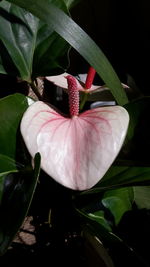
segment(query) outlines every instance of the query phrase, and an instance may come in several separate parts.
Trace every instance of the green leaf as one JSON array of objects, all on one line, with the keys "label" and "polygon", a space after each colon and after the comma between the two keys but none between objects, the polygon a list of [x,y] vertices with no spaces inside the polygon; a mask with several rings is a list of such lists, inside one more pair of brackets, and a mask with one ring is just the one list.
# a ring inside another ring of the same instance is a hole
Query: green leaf
[{"label": "green leaf", "polygon": [[6,74],[6,72],[3,65],[1,55],[0,56],[0,73],[2,74]]},{"label": "green leaf", "polygon": [[[29,37],[27,38],[32,38],[32,34],[31,33],[26,25],[23,20],[20,20],[18,15],[22,15],[18,13],[22,11],[22,9],[18,8],[15,9],[16,12],[11,12],[12,4],[11,4],[6,1],[2,1],[0,4],[1,21],[0,26],[0,37],[7,49],[14,63],[18,69],[22,78],[26,80],[30,77],[29,73],[30,63],[31,58],[28,63],[25,58],[26,54],[21,51],[20,47],[21,39],[23,40],[25,37],[24,31],[28,33]],[[28,46],[26,46],[26,42],[24,42],[24,44],[26,51],[29,55],[29,58],[33,57],[29,51]],[[23,31],[18,29],[18,25],[19,22],[22,26]],[[18,30],[19,30],[18,35],[17,32]],[[28,12],[27,14],[26,14],[28,17]]]},{"label": "green leaf", "polygon": [[[83,235],[85,247],[86,247],[86,251],[88,251],[88,253],[86,253],[86,260],[92,262],[93,267],[94,266],[99,266],[100,263],[100,267],[101,266],[101,262],[105,263],[104,264],[103,266],[115,267],[110,256],[108,252],[108,248],[105,248],[101,241],[101,239],[96,236],[93,232],[92,230],[87,227],[85,228],[84,229],[82,235]],[[99,264],[98,264],[97,262],[99,262]],[[96,263],[96,265],[94,264]]]},{"label": "green leaf", "polygon": [[13,159],[15,159],[17,155],[16,154],[17,152],[16,147],[18,139],[18,132],[20,121],[24,113],[28,106],[27,98],[24,95],[20,94],[16,94],[8,96],[2,99],[0,99],[0,126],[1,124],[0,131],[0,153],[9,157]]},{"label": "green leaf", "polygon": [[68,43],[61,37],[55,32],[52,30],[45,24],[39,21],[38,33],[37,35],[36,46],[34,51],[33,64],[32,77],[45,76],[56,74],[63,71],[68,67],[68,57],[67,55],[69,47]]},{"label": "green leaf", "polygon": [[81,54],[92,67],[94,67],[97,72],[103,80],[106,85],[111,89],[113,95],[118,103],[118,104],[123,105],[127,103],[128,101],[127,97],[117,76],[114,70],[109,62],[103,53],[100,49],[95,43],[76,23],[61,10],[54,5],[52,1],[48,0],[25,0],[27,1],[21,0],[9,0],[9,2],[16,4],[32,13],[46,23],[51,27],[61,36],[75,49]]},{"label": "green leaf", "polygon": [[149,209],[150,211],[150,186],[141,186],[143,187],[138,186],[133,188],[134,192],[134,200],[136,204],[139,209]]},{"label": "green leaf", "polygon": [[[7,2],[8,1],[3,1],[0,5],[1,20],[0,29],[0,37],[15,65],[19,72],[22,79],[30,82],[31,76],[35,77],[45,75],[50,75],[52,70],[61,68],[64,64],[65,68],[68,63],[66,53],[69,47],[67,43],[56,33],[55,33],[53,29],[42,22],[39,19],[23,9]],[[54,2],[66,12],[67,10],[65,4],[61,1],[56,1]],[[6,68],[7,73],[8,65],[7,67],[8,62],[3,59],[4,69]]]},{"label": "green leaf", "polygon": [[122,240],[118,237],[113,234],[111,230],[110,232],[110,227],[108,223],[106,227],[106,221],[103,221],[102,225],[100,222],[101,221],[96,220],[98,219],[94,217],[96,216],[92,216],[87,213],[86,212],[79,209],[76,209],[77,212],[83,222],[85,226],[92,230],[94,235],[98,237],[103,242],[105,242],[105,244],[113,244],[122,242]]},{"label": "green leaf", "polygon": [[6,48],[0,39],[0,73],[3,74],[8,74],[8,73],[12,75],[13,76],[20,76],[17,74],[19,74],[17,69],[12,60]]},{"label": "green leaf", "polygon": [[110,190],[105,193],[104,194],[102,201],[102,202],[105,207],[106,208],[110,210],[114,217],[115,225],[118,225],[121,219],[125,212],[132,210],[132,205],[134,198],[133,188],[131,187],[127,187],[129,188],[122,188],[114,190]]},{"label": "green leaf", "polygon": [[[90,214],[83,209],[77,209],[78,214],[81,218],[83,233],[83,235],[85,231],[89,231],[91,234],[91,236],[98,238],[108,250],[110,255],[114,256],[111,258],[114,260],[114,264],[118,264],[118,252],[125,256],[129,257],[129,259],[137,260],[138,259],[137,254],[134,247],[131,247],[131,244],[128,243],[128,240],[126,240],[117,234],[107,228],[105,224],[103,224],[104,220],[98,220],[96,216]],[[118,203],[113,203],[114,205],[111,205],[111,201],[107,202],[106,200],[107,207],[111,209],[110,211],[113,213],[116,221],[118,223],[123,214],[123,212],[129,211],[132,203],[133,195],[133,191],[123,192],[123,196],[121,196],[122,191],[119,191],[113,190],[105,194],[106,199],[109,197],[115,196],[118,197]],[[109,227],[112,222],[109,215],[108,223],[107,221],[106,221]],[[101,207],[99,210],[102,217],[103,217],[103,212],[101,212]],[[119,204],[121,204],[121,208],[119,211]],[[92,204],[89,198],[88,197],[90,204]],[[127,196],[128,200],[125,199]],[[97,206],[97,204],[95,208],[99,207]],[[117,207],[114,206],[117,204]],[[117,229],[115,226],[115,230]],[[123,200],[124,204],[122,202]],[[98,210],[97,213],[99,213]]]},{"label": "green leaf", "polygon": [[16,161],[7,156],[0,154],[0,174],[3,174],[11,172],[17,172],[19,167],[20,168],[24,165],[19,164],[21,163],[16,163]]},{"label": "green leaf", "polygon": [[93,220],[94,220],[99,224],[103,226],[103,227],[109,231],[110,231],[112,230],[106,219],[104,217],[104,211],[100,210],[95,212],[89,213],[88,212],[88,217],[92,219]]},{"label": "green leaf", "polygon": [[150,167],[145,167],[127,166],[112,166],[108,171],[101,181],[101,185],[104,186],[105,184],[106,188],[108,186],[119,186],[119,187],[123,186],[136,185],[144,184],[149,184],[150,182]]},{"label": "green leaf", "polygon": [[100,192],[105,191],[109,189],[125,187],[130,186],[150,185],[150,167],[145,167],[127,166],[111,166],[100,182],[94,187],[91,189],[81,193],[81,195],[92,194],[96,194]]},{"label": "green leaf", "polygon": [[16,164],[16,162],[12,159],[4,155],[1,155],[0,153],[0,203],[1,205],[1,201],[3,194],[3,190],[4,182],[6,175],[8,175],[10,173],[14,173],[18,172],[18,167],[22,166],[20,164]]},{"label": "green leaf", "polygon": [[15,161],[17,156],[22,163],[22,152],[24,155],[24,151],[21,149],[18,157],[16,154],[18,150],[16,146],[17,146],[18,142],[18,129],[20,122],[20,120],[25,110],[28,106],[26,97],[20,94],[16,94],[11,96],[4,98],[0,100],[0,115],[1,113],[0,121],[2,126],[0,130],[0,150],[2,154],[0,154],[0,219],[0,254],[4,253],[18,230],[25,216],[32,198],[33,193],[35,188],[36,180],[38,176],[39,172],[39,167],[40,159],[38,155],[36,156],[35,163],[35,170],[24,170],[24,165]]},{"label": "green leaf", "polygon": [[108,171],[101,181],[100,181],[99,185],[101,184],[102,186],[109,187],[117,186],[134,185],[132,184],[137,185],[144,182],[149,181],[150,183],[150,167],[145,167],[127,166],[112,166]]},{"label": "green leaf", "polygon": [[78,4],[81,0],[63,0],[68,8],[69,9]]},{"label": "green leaf", "polygon": [[11,242],[21,226],[30,206],[36,186],[39,175],[40,165],[40,155],[36,153],[34,165],[35,164],[34,170],[29,170],[27,171],[23,170],[16,174],[12,173],[5,178],[4,191],[0,208],[0,255],[3,255],[6,251]]}]

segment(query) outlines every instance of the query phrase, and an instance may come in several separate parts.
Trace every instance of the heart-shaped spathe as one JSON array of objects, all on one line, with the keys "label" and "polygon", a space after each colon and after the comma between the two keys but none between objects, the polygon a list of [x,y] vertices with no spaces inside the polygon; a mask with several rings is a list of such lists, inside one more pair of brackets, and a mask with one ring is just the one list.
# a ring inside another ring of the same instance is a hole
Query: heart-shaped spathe
[{"label": "heart-shaped spathe", "polygon": [[128,113],[124,108],[119,106],[107,107],[102,107],[86,111],[77,116],[70,118],[62,115],[46,104],[40,101],[37,101],[28,108],[23,117],[21,123],[21,132],[27,147],[33,158],[38,151],[41,155],[41,168],[49,175],[59,183],[69,188],[76,190],[84,190],[93,187],[103,176],[109,168],[118,154],[123,143],[127,131],[129,119]]}]

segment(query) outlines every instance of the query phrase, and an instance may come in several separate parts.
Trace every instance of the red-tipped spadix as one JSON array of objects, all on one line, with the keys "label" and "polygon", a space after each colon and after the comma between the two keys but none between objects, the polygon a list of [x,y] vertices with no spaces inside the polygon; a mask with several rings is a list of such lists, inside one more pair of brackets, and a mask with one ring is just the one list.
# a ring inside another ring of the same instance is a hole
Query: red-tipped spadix
[{"label": "red-tipped spadix", "polygon": [[58,113],[51,107],[41,101],[37,101],[29,107],[25,113],[21,122],[21,132],[27,147],[33,158],[38,151],[41,155],[41,166],[44,171],[59,183],[69,188],[76,190],[84,190],[92,187],[102,178],[116,157],[123,143],[127,130],[129,119],[127,111],[123,108],[119,106],[107,107],[102,107],[87,111],[71,118],[65,117]]}]

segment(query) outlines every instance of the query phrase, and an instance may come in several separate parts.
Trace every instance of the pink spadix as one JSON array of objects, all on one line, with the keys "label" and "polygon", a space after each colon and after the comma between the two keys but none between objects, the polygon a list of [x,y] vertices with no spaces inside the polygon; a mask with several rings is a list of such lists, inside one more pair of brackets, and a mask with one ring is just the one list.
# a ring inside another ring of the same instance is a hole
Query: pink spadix
[{"label": "pink spadix", "polygon": [[28,108],[23,117],[21,123],[21,132],[27,147],[33,158],[38,151],[41,155],[41,166],[44,171],[59,183],[69,188],[76,190],[84,190],[93,187],[104,175],[111,165],[121,149],[128,127],[129,117],[127,112],[124,108],[119,106],[107,107],[102,107],[86,111],[78,115],[78,95],[78,90],[76,81],[74,77],[68,76],[67,79],[69,89],[70,105],[70,117],[64,116],[55,110],[50,106],[41,101],[37,101]]},{"label": "pink spadix", "polygon": [[66,76],[66,77],[68,85],[68,89],[69,101],[70,114],[71,118],[73,116],[78,116],[79,114],[79,91],[78,91],[76,79],[73,76],[70,75]]}]

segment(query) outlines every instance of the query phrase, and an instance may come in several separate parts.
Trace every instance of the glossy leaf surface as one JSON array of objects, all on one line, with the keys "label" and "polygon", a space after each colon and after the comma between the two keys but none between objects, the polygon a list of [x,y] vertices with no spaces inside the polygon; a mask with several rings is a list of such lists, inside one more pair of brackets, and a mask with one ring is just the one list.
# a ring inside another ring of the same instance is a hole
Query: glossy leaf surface
[{"label": "glossy leaf surface", "polygon": [[[30,13],[17,6],[7,2],[8,1],[3,1],[0,5],[1,22],[0,25],[0,37],[12,60],[14,64],[20,73],[20,77],[24,80],[30,81],[32,77],[42,76],[57,70],[57,72],[68,64],[66,54],[68,50],[69,46],[64,39],[63,39],[55,32],[54,32],[53,28],[49,27],[39,19]],[[3,70],[1,67],[1,71],[4,72],[9,73],[8,65],[9,65],[8,59],[3,57]],[[56,5],[63,9],[67,13],[67,10],[63,1],[54,1]]]},{"label": "glossy leaf surface", "polygon": [[113,216],[114,217],[115,225],[119,225],[118,224],[120,221],[125,212],[132,210],[132,206],[134,198],[134,195],[132,187],[128,187],[130,188],[122,188],[114,190],[107,191],[104,195],[102,201],[103,204],[105,208],[109,209]]},{"label": "glossy leaf surface", "polygon": [[102,210],[98,210],[98,211],[91,213],[93,212],[89,213],[88,212],[88,217],[92,220],[96,222],[100,225],[104,227],[104,228],[110,232],[112,231],[112,230],[109,224],[105,218],[104,215],[104,211]]},{"label": "glossy leaf surface", "polygon": [[27,98],[23,95],[19,94],[15,94],[9,96],[2,99],[0,99],[0,126],[1,124],[0,131],[0,153],[9,157],[13,159],[15,159],[16,155],[16,151],[17,137],[20,121],[22,117],[23,113],[24,113],[28,106]]}]

